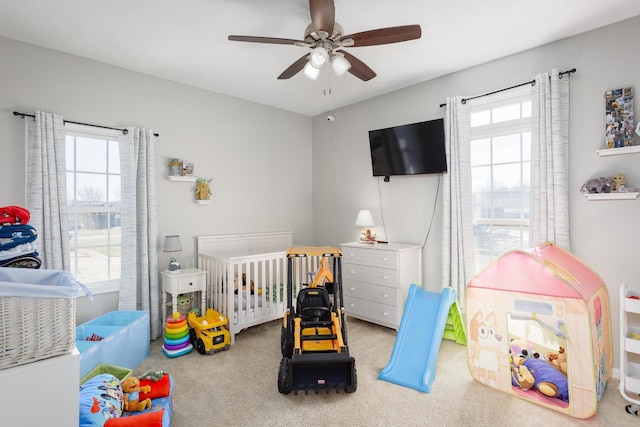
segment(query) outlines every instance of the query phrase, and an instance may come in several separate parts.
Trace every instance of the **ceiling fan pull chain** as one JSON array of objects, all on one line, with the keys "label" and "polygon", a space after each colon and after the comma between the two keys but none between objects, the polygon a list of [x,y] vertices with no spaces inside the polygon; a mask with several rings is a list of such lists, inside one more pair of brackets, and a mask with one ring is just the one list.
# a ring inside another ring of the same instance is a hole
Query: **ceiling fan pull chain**
[{"label": "ceiling fan pull chain", "polygon": [[324,90],[323,89],[323,93],[326,97],[328,91],[329,96],[330,95],[332,94],[332,73],[326,73],[325,82],[326,80],[326,86]]}]

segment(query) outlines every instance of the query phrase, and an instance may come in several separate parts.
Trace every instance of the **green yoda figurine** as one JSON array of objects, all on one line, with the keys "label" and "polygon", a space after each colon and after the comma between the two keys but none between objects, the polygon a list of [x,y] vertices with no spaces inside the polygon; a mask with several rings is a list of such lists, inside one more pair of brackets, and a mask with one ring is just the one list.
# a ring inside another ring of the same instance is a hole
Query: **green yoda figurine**
[{"label": "green yoda figurine", "polygon": [[195,196],[196,200],[209,200],[212,193],[209,184],[213,179],[209,179],[198,177],[196,183]]}]

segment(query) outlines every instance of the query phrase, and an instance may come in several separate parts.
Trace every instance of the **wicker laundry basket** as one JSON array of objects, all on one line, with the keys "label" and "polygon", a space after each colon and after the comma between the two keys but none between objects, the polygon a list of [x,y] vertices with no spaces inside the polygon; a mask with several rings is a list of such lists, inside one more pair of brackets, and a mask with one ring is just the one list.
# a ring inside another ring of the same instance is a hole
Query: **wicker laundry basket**
[{"label": "wicker laundry basket", "polygon": [[70,273],[62,271],[4,268],[0,268],[0,370],[68,353],[75,348],[76,298],[79,290],[84,288]]}]

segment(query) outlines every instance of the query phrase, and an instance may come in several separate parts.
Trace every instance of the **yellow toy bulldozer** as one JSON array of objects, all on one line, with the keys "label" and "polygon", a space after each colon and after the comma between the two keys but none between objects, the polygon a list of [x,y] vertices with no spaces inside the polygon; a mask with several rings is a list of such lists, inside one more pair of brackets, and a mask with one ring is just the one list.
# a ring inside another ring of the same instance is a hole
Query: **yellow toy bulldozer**
[{"label": "yellow toy bulldozer", "polygon": [[[314,391],[339,391],[343,389],[346,393],[355,393],[357,386],[357,378],[354,358],[350,356],[348,349],[342,286],[341,251],[334,247],[303,247],[289,249],[287,253],[288,274],[287,285],[287,309],[284,315],[281,336],[282,359],[280,364],[278,376],[278,391],[283,394]],[[311,283],[299,291],[294,306],[292,277],[294,260],[301,257],[319,257],[321,265]],[[327,265],[331,259],[332,269]]]}]

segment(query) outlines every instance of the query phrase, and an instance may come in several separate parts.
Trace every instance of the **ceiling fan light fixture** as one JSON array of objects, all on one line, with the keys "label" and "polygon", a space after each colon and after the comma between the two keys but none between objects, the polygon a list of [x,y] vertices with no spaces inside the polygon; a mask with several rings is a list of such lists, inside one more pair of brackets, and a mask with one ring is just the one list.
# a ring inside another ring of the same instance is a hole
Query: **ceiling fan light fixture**
[{"label": "ceiling fan light fixture", "polygon": [[312,66],[318,69],[323,68],[329,60],[329,56],[327,50],[322,47],[315,47],[312,51],[309,57],[309,61]]},{"label": "ceiling fan light fixture", "polygon": [[314,81],[318,79],[320,73],[320,69],[313,66],[311,62],[308,62],[304,68],[303,72],[305,76],[309,79]]},{"label": "ceiling fan light fixture", "polygon": [[351,65],[348,60],[343,57],[339,55],[335,55],[331,61],[334,72],[337,76],[341,76],[350,69]]}]

